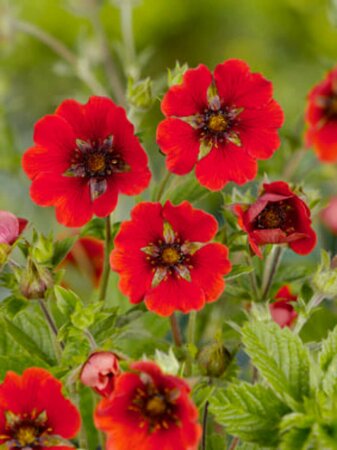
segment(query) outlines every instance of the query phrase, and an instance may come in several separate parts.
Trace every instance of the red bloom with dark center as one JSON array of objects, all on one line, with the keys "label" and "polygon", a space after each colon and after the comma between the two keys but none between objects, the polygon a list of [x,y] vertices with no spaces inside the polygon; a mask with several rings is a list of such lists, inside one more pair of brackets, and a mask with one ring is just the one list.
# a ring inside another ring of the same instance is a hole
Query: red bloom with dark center
[{"label": "red bloom with dark center", "polygon": [[292,192],[287,183],[280,181],[263,185],[263,192],[255,203],[247,207],[236,205],[235,210],[239,217],[239,224],[242,229],[248,233],[250,246],[259,257],[262,257],[262,253],[259,247],[266,244],[277,244],[288,243],[291,249],[295,252],[302,255],[310,253],[316,245],[317,238],[315,233],[311,227],[310,211],[305,202]]},{"label": "red bloom with dark center", "polygon": [[115,247],[111,254],[111,267],[120,274],[120,281],[119,285],[122,292],[129,297],[132,303],[138,303],[144,300],[147,308],[161,315],[167,316],[178,310],[185,312],[201,309],[208,302],[217,300],[226,286],[222,277],[230,271],[231,265],[228,259],[228,252],[227,247],[219,243],[210,243],[218,228],[216,220],[209,214],[194,208],[186,201],[175,207],[169,201],[163,206],[159,203],[140,203],[131,211],[131,220],[123,223],[120,230],[115,239]]},{"label": "red bloom with dark center", "polygon": [[248,65],[243,61],[232,59],[218,65],[215,69],[214,77],[206,66],[200,65],[195,69],[187,70],[183,78],[183,83],[171,87],[164,97],[161,107],[166,119],[159,124],[157,131],[157,142],[162,151],[167,155],[166,164],[169,171],[181,175],[188,173],[196,166],[196,176],[201,184],[212,190],[221,190],[230,180],[242,185],[255,177],[257,172],[257,159],[269,159],[280,144],[277,131],[283,123],[283,114],[281,108],[272,98],[272,84],[259,74],[250,72]]},{"label": "red bloom with dark center", "polygon": [[77,410],[69,400],[65,399],[61,391],[63,385],[44,369],[36,368],[29,368],[21,376],[9,371],[0,387],[0,446],[13,450],[23,449],[28,450],[70,450],[74,448],[67,439],[73,438],[80,429],[80,416]]},{"label": "red bloom with dark center", "polygon": [[312,146],[320,160],[327,162],[335,162],[337,159],[337,66],[327,74],[325,79],[316,85],[310,92],[308,96],[308,102],[306,112],[306,122],[307,128],[305,136],[307,146]]},{"label": "red bloom with dark center", "polygon": [[110,395],[114,388],[115,380],[120,373],[118,358],[114,353],[105,351],[98,351],[91,355],[83,366],[80,375],[80,379],[83,384],[92,388],[99,394],[106,397]]},{"label": "red bloom with dark center", "polygon": [[276,301],[269,306],[272,318],[275,322],[279,324],[281,328],[286,326],[290,327],[296,319],[298,315],[291,303],[297,301],[297,296],[292,294],[288,285],[283,285],[279,290],[275,296]]},{"label": "red bloom with dark center", "polygon": [[197,423],[198,415],[197,409],[189,397],[190,389],[185,381],[177,377],[163,374],[157,365],[150,362],[138,362],[131,365],[135,373],[125,373],[117,378],[114,391],[109,398],[102,399],[97,408],[94,417],[96,426],[108,434],[106,450],[197,450],[201,434],[201,426]]},{"label": "red bloom with dark center", "polygon": [[93,214],[102,217],[109,215],[116,207],[118,194],[135,195],[140,193],[148,186],[151,175],[147,166],[147,156],[134,133],[133,125],[128,121],[124,110],[113,103],[110,99],[102,97],[91,97],[87,104],[83,105],[73,100],[66,100],[59,106],[54,115],[47,115],[35,124],[34,136],[35,146],[27,150],[23,158],[23,168],[32,181],[31,194],[33,201],[42,206],[55,206],[57,220],[64,225],[73,227],[82,226],[92,218]]},{"label": "red bloom with dark center", "polygon": [[99,285],[103,270],[104,260],[104,241],[91,236],[85,236],[78,239],[66,257],[62,265],[69,263],[78,269],[92,280],[93,285],[97,288]]}]

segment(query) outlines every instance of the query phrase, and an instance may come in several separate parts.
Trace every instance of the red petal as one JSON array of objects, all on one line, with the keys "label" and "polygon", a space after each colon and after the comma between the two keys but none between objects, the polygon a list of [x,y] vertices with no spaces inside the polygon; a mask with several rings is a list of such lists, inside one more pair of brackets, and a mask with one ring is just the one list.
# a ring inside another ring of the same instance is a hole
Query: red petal
[{"label": "red petal", "polygon": [[73,178],[61,176],[45,175],[44,174],[34,179],[31,185],[30,192],[32,200],[36,203],[41,206],[48,206],[55,205],[59,199],[66,195],[71,196],[74,190],[81,190],[82,186],[83,180],[78,178]]},{"label": "red petal", "polygon": [[301,255],[306,255],[310,253],[315,247],[317,243],[317,236],[315,232],[310,228],[306,229],[307,237],[299,240],[294,241],[289,243],[290,248],[295,252]]},{"label": "red petal", "polygon": [[225,287],[225,283],[223,278],[231,269],[231,264],[228,259],[228,251],[227,247],[219,243],[212,243],[203,247],[195,253],[192,259],[192,264],[194,267],[191,271],[192,282],[198,284],[205,294],[206,303],[217,300],[222,293]]},{"label": "red petal", "polygon": [[160,123],[157,129],[157,141],[158,145],[167,156],[166,161],[166,165],[169,171],[181,175],[186,174],[192,170],[197,161],[199,152],[200,144],[198,134],[195,129],[185,122],[181,120],[172,118],[168,118]]},{"label": "red petal", "polygon": [[114,183],[113,180],[109,180],[107,185],[107,189],[105,193],[96,198],[93,203],[93,213],[99,217],[104,217],[108,216],[111,212],[115,210],[117,204],[118,198],[118,192]]},{"label": "red petal", "polygon": [[62,117],[55,115],[46,115],[35,124],[34,133],[34,142],[40,147],[53,150],[53,152],[59,151],[62,158],[70,157],[75,147],[76,136],[68,123]]},{"label": "red petal", "polygon": [[283,285],[278,291],[275,296],[275,300],[276,299],[291,301],[295,301],[297,300],[297,296],[292,294],[289,286],[287,285]]},{"label": "red petal", "polygon": [[217,65],[214,72],[214,77],[217,89],[222,102],[226,105],[234,105],[238,107],[259,108],[270,100],[272,96],[272,84],[261,75],[257,73],[251,73],[249,67],[245,62],[235,59],[230,59],[221,64]]},{"label": "red petal", "polygon": [[[294,196],[294,194],[287,183],[283,181],[274,181],[276,182],[269,183],[265,183],[263,184],[263,188],[266,193],[270,193],[277,194],[282,196],[289,197]],[[274,201],[278,201],[276,198],[275,200],[271,200]]]},{"label": "red petal", "polygon": [[172,116],[184,117],[197,114],[201,112],[206,108],[208,108],[207,91],[212,82],[212,75],[208,68],[204,65],[200,65],[196,68],[187,70],[184,75],[182,84],[172,86],[162,100],[161,107],[163,114],[167,116]]},{"label": "red petal", "polygon": [[68,169],[70,165],[69,158],[69,151],[64,152],[54,148],[31,147],[24,154],[22,160],[22,165],[23,169],[29,178],[33,179],[37,176],[43,173],[53,174],[57,174],[61,175]]},{"label": "red petal", "polygon": [[163,280],[159,285],[148,292],[145,297],[145,303],[149,310],[155,312],[159,315],[164,316],[170,316],[174,311],[179,310],[185,313],[189,312],[192,310],[199,310],[205,305],[205,294],[196,283],[190,282],[183,279],[177,279],[170,275],[167,280]]},{"label": "red petal", "polygon": [[174,231],[177,232],[179,236],[182,240],[186,240],[190,242],[208,242],[214,237],[218,229],[218,225],[216,219],[211,215],[201,210],[193,208],[191,204],[187,201],[182,202],[180,205],[175,206],[169,201],[167,201],[164,206],[163,211],[163,218],[167,220],[171,224]]},{"label": "red petal", "polygon": [[280,107],[275,101],[271,101],[261,109],[257,110],[245,110],[239,115],[240,121],[237,129],[244,149],[253,157],[261,159],[266,159],[272,156],[272,155],[280,145],[280,140],[277,131],[281,126],[283,122],[283,113]]},{"label": "red petal", "polygon": [[328,162],[335,162],[337,159],[337,123],[334,121],[330,121],[320,128],[319,129],[313,128],[308,130],[307,135],[308,139],[313,147],[318,157],[321,161]]},{"label": "red petal", "polygon": [[238,184],[243,184],[255,178],[257,171],[257,165],[256,160],[251,157],[242,149],[232,144],[228,144],[218,148],[213,148],[211,152],[197,163],[196,168],[196,175],[200,183],[209,189],[215,191],[220,190],[230,181],[236,182]]}]

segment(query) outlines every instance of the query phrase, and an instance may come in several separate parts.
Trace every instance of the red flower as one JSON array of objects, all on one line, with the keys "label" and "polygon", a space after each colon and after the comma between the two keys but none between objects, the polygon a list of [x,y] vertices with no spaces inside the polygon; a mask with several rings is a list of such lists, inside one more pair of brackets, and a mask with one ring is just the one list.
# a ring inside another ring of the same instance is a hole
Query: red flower
[{"label": "red flower", "polygon": [[260,257],[262,257],[262,253],[259,246],[267,244],[275,244],[288,243],[291,249],[295,252],[302,255],[310,253],[316,245],[316,235],[311,226],[310,211],[306,204],[299,197],[293,193],[287,183],[280,181],[263,185],[263,192],[255,203],[246,208],[236,205],[235,209],[239,217],[239,224],[242,229],[248,233],[249,242],[254,252]]},{"label": "red flower", "polygon": [[91,236],[86,236],[78,239],[66,257],[64,262],[62,265],[69,263],[80,270],[91,279],[96,289],[99,285],[103,270],[104,260],[104,242],[101,240]]},{"label": "red flower", "polygon": [[276,301],[269,306],[272,318],[275,322],[279,324],[281,328],[286,326],[290,327],[296,319],[298,315],[291,303],[297,301],[297,296],[291,294],[290,288],[286,284],[280,288],[275,297]]},{"label": "red flower", "polygon": [[327,74],[325,79],[312,88],[308,96],[308,102],[306,112],[306,122],[307,128],[305,136],[307,146],[312,146],[317,154],[319,159],[326,162],[333,162],[337,160],[337,66]]},{"label": "red flower", "polygon": [[77,410],[70,401],[64,398],[61,391],[62,387],[61,383],[45,370],[38,368],[29,368],[20,376],[12,372],[8,372],[4,381],[0,386],[0,448],[3,443],[5,448],[11,449],[38,450],[73,450],[72,444],[66,440],[74,437],[80,429],[80,416]]},{"label": "red flower", "polygon": [[322,220],[327,227],[335,234],[337,234],[337,197],[333,197],[335,198],[331,198],[329,203],[327,207],[321,212],[321,216]]},{"label": "red flower", "polygon": [[105,351],[100,351],[92,354],[83,366],[81,371],[80,378],[83,384],[92,388],[100,395],[108,397],[113,391],[116,377],[120,372],[118,358],[114,353]]},{"label": "red flower", "polygon": [[87,104],[83,105],[73,100],[66,100],[61,104],[53,115],[46,116],[35,124],[34,136],[35,146],[27,150],[23,158],[23,168],[32,181],[31,194],[33,201],[42,206],[55,206],[57,220],[64,225],[72,227],[82,226],[92,218],[93,214],[102,217],[109,215],[116,207],[118,194],[135,195],[143,191],[149,185],[150,175],[147,165],[147,157],[136,136],[132,124],[128,121],[124,110],[113,103],[110,99],[102,97],[91,97]]},{"label": "red flower", "polygon": [[202,308],[205,303],[217,300],[223,291],[225,283],[222,277],[230,271],[231,265],[227,258],[228,254],[227,247],[219,243],[209,243],[217,231],[217,222],[212,216],[200,210],[192,208],[191,204],[186,201],[175,207],[169,201],[163,206],[159,203],[140,203],[131,211],[131,220],[123,223],[120,230],[115,239],[115,248],[111,254],[111,267],[120,274],[120,290],[130,298],[131,303],[138,303],[144,300],[148,309],[167,317],[176,310],[180,310],[186,313],[194,309],[198,310]]},{"label": "red flower", "polygon": [[186,70],[182,84],[172,86],[164,97],[161,107],[166,119],[158,125],[157,142],[162,151],[167,155],[166,164],[169,171],[181,175],[188,173],[196,166],[196,176],[201,184],[212,190],[221,190],[230,180],[242,185],[255,177],[257,172],[257,159],[269,159],[280,144],[277,132],[283,122],[283,114],[281,108],[272,98],[272,84],[258,73],[251,73],[248,65],[242,61],[233,59],[218,65],[215,69],[214,77],[206,66],[200,65],[195,69]]},{"label": "red flower", "polygon": [[26,219],[16,217],[15,215],[10,212],[6,211],[0,211],[0,244],[4,244],[11,245],[16,241],[19,236],[24,230],[27,224],[28,223]]},{"label": "red flower", "polygon": [[150,362],[139,362],[132,364],[133,373],[125,373],[116,379],[115,389],[110,397],[102,399],[97,408],[94,417],[96,426],[108,434],[106,450],[197,450],[202,428],[197,422],[198,414],[197,409],[189,397],[190,389],[184,380],[174,376],[164,375],[156,365]]}]

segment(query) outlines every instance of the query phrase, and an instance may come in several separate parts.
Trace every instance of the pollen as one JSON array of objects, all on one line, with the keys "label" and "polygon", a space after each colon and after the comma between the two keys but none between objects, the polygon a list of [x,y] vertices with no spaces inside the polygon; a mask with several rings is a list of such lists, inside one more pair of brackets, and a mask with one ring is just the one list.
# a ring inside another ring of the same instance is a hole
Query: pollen
[{"label": "pollen", "polygon": [[20,447],[25,448],[29,446],[35,442],[37,437],[37,431],[35,427],[30,425],[26,425],[19,427],[19,428],[16,433],[15,437],[18,442],[20,446]]},{"label": "pollen", "polygon": [[156,416],[161,415],[166,412],[167,406],[167,405],[164,398],[160,395],[155,395],[155,396],[149,399],[146,404],[146,412],[151,416]]},{"label": "pollen", "polygon": [[180,259],[180,257],[181,257],[179,253],[175,248],[171,247],[168,247],[163,250],[161,257],[164,263],[168,264],[169,265],[173,265],[177,263]]},{"label": "pollen", "polygon": [[91,172],[96,173],[104,171],[106,167],[106,163],[104,155],[101,153],[93,153],[88,157],[87,164],[88,167]]},{"label": "pollen", "polygon": [[219,113],[220,114],[212,115],[209,119],[207,125],[210,130],[214,132],[222,132],[226,130],[228,126],[228,122],[224,116],[223,114]]}]

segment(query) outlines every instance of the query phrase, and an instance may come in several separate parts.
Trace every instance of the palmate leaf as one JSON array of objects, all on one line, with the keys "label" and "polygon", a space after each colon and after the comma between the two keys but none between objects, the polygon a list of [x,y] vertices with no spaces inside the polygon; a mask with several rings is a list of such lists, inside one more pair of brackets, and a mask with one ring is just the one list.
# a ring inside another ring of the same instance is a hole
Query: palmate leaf
[{"label": "palmate leaf", "polygon": [[226,389],[219,390],[210,399],[210,410],[214,415],[217,422],[226,427],[227,432],[241,438],[242,440],[261,445],[275,447],[278,442],[278,425],[285,413],[289,412],[289,408],[280,400],[277,398],[271,389],[260,384],[252,385],[246,383],[242,383],[238,385],[233,385]]},{"label": "palmate leaf", "polygon": [[290,407],[296,408],[301,401],[310,394],[310,365],[308,352],[299,337],[291,332],[288,328],[281,329],[276,323],[253,320],[245,324],[242,330],[242,340],[252,361],[263,377],[269,384]]}]

